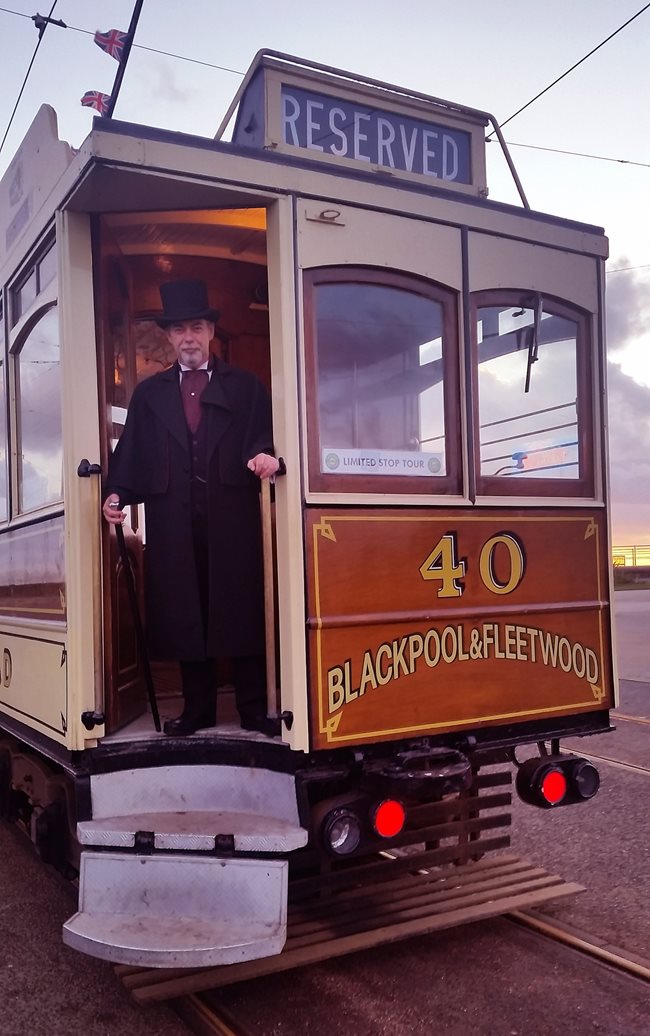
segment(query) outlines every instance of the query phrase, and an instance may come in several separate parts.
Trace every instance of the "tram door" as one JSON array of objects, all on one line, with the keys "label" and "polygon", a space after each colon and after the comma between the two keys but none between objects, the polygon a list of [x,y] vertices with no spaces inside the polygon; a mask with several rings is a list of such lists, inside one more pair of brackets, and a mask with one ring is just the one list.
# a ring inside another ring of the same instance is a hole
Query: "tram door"
[{"label": "tram door", "polygon": [[[113,214],[101,218],[99,257],[100,283],[100,352],[106,420],[102,462],[105,471],[110,453],[120,436],[135,385],[170,366],[176,359],[165,335],[155,323],[161,309],[159,286],[174,279],[199,278],[206,283],[211,304],[220,311],[211,349],[230,364],[252,371],[270,389],[270,374],[267,279],[266,272],[266,211],[260,208],[224,209]],[[105,614],[106,618],[105,679],[108,730],[119,728],[145,710],[147,701],[140,669],[124,575],[113,532],[104,527]],[[143,507],[127,509],[126,538],[137,579],[141,609],[144,605],[143,580],[147,560],[145,512]],[[152,664],[157,696],[171,698],[181,694],[176,665]],[[228,658],[219,662],[219,682],[227,686],[231,672]],[[227,716],[229,705],[220,703],[220,716]]]}]

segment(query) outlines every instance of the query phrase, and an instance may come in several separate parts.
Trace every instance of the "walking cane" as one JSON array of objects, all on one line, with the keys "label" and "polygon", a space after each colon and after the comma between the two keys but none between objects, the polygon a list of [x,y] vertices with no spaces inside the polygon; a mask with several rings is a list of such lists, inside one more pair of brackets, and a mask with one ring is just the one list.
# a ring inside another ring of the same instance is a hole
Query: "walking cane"
[{"label": "walking cane", "polygon": [[135,584],[129,555],[125,540],[123,527],[120,523],[115,526],[120,554],[125,575],[127,590],[131,606],[138,650],[142,664],[148,696],[155,728],[157,732],[161,732],[161,726],[149,660],[146,648],[144,633],[137,598]]}]

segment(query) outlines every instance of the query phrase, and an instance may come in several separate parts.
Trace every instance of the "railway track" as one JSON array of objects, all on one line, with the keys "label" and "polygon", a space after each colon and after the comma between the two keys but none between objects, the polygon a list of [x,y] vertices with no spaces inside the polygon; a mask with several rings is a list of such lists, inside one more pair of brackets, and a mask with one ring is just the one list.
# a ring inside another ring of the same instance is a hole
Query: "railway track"
[{"label": "railway track", "polygon": [[[535,933],[541,938],[555,942],[573,952],[579,953],[639,982],[650,985],[650,960],[642,958],[571,926],[562,923],[534,909],[511,912],[503,916],[507,922]],[[192,1032],[200,1036],[264,1036],[258,1028],[252,1029],[221,1004],[216,993],[208,991],[182,997],[173,1002],[171,1006]]]}]

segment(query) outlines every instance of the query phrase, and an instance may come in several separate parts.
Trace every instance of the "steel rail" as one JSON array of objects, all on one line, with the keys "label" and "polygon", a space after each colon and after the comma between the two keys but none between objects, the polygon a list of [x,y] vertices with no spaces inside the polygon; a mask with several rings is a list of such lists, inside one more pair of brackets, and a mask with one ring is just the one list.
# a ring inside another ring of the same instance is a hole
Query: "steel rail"
[{"label": "steel rail", "polygon": [[622,721],[635,723],[645,725],[650,725],[650,718],[633,716],[616,712],[613,712],[612,718],[616,721]]},{"label": "steel rail", "polygon": [[650,984],[650,960],[639,957],[596,937],[550,919],[534,910],[516,910],[504,915],[505,919],[532,930],[541,935],[545,936],[639,979]]},{"label": "steel rail", "polygon": [[254,1036],[251,1030],[246,1028],[225,1009],[220,1006],[216,1009],[197,994],[190,994],[172,1002],[170,1006],[192,1032],[200,1036]]},{"label": "steel rail", "polygon": [[[642,982],[650,983],[650,960],[639,957],[594,936],[558,922],[534,910],[515,910],[503,915],[503,919],[567,947]],[[253,1031],[247,1028],[226,1009],[205,999],[205,994],[189,994],[169,1004],[189,1028],[200,1036],[254,1036]]]},{"label": "steel rail", "polygon": [[[628,763],[605,756],[590,754],[584,752],[580,752],[580,757],[590,761],[604,763],[608,765],[634,773],[638,773],[650,775],[650,768],[636,764]],[[569,750],[562,748],[562,754],[571,755],[576,754]]]}]

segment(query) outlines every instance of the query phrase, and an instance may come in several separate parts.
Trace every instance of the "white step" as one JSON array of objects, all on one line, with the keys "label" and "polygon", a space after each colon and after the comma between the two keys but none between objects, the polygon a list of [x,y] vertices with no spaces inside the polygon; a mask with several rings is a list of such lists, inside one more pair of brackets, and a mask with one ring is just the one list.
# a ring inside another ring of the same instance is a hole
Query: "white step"
[{"label": "white step", "polygon": [[299,826],[295,781],[294,775],[256,767],[221,765],[175,765],[169,766],[148,767],[90,775],[92,817],[96,819],[152,812],[160,813],[222,810],[260,815],[284,820],[295,826]]},{"label": "white step", "polygon": [[105,846],[118,848],[135,847],[137,832],[152,833],[154,837],[152,848],[167,850],[214,850],[216,836],[232,836],[234,850],[245,852],[289,852],[307,845],[308,832],[299,821],[294,775],[266,769],[225,765],[175,765],[126,770],[90,775],[92,819],[80,821],[76,827],[81,845]]},{"label": "white step", "polygon": [[137,832],[145,832],[154,834],[152,848],[164,850],[200,850],[211,851],[215,849],[215,836],[233,836],[233,850],[243,852],[288,852],[303,847],[307,841],[307,830],[286,820],[250,813],[221,810],[193,811],[187,812],[153,812],[129,814],[79,822],[77,826],[78,841],[83,845],[106,846],[123,848],[135,846]]},{"label": "white step", "polygon": [[279,953],[285,943],[288,863],[277,860],[226,859],[214,857],[122,854],[84,852],[81,857],[79,911],[63,925],[63,941],[73,948],[102,959],[139,966],[160,967],[203,967],[256,959]]}]

